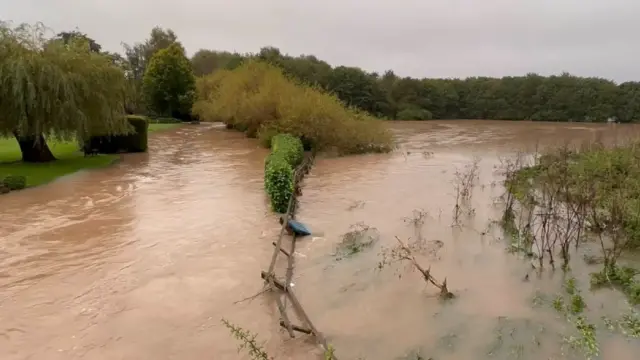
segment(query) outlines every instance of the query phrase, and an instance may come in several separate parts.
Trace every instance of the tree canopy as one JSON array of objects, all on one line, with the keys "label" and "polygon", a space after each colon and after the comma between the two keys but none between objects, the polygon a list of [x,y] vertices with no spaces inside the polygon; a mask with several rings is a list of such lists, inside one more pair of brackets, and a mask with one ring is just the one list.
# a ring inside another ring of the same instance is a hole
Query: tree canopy
[{"label": "tree canopy", "polygon": [[152,57],[145,72],[143,80],[143,90],[150,110],[159,115],[168,116],[184,119],[190,116],[195,94],[195,77],[190,63],[181,45],[177,43],[173,43],[166,48],[159,51]]},{"label": "tree canopy", "polygon": [[[567,121],[605,121],[610,118],[617,118],[623,122],[640,121],[640,82],[627,82],[619,85],[610,80],[575,76],[567,73],[551,76],[542,76],[535,74],[526,74],[522,76],[507,76],[502,78],[474,77],[463,79],[422,79],[398,76],[390,69],[381,76],[356,67],[332,66],[312,55],[290,56],[273,47],[264,47],[254,54],[232,54],[237,58],[258,58],[280,67],[287,75],[307,84],[317,85],[335,94],[345,103],[375,115],[391,119],[473,119]],[[192,60],[199,67],[198,75],[216,71],[222,68],[230,68],[229,64],[220,60],[231,55],[227,52],[200,50]]]},{"label": "tree canopy", "polygon": [[112,58],[91,50],[87,40],[81,37],[69,37],[67,41],[51,41],[46,28],[40,24],[33,26],[24,24],[14,27],[7,23],[0,23],[0,119],[0,134],[4,136],[14,135],[20,143],[24,161],[49,161],[54,159],[44,142],[43,133],[67,139],[97,132],[112,134],[129,131],[123,116],[123,95],[125,84],[124,71],[113,64]]}]

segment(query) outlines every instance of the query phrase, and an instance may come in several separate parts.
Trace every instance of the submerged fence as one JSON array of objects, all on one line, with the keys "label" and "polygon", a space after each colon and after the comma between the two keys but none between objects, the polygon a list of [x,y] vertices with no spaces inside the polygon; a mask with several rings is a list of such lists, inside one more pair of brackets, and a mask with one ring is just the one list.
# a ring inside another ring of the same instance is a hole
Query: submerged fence
[{"label": "submerged fence", "polygon": [[[286,250],[283,246],[283,240],[285,237],[285,230],[289,219],[294,219],[297,206],[297,197],[300,193],[301,182],[305,175],[309,172],[314,160],[314,155],[310,154],[305,157],[303,161],[296,169],[294,175],[294,191],[290,198],[286,213],[284,214],[282,227],[279,235],[277,241],[273,242],[274,249],[268,271],[261,271],[261,278],[266,282],[268,287],[271,292],[277,292],[275,299],[280,315],[279,325],[286,329],[289,334],[292,338],[296,337],[296,332],[313,335],[326,354],[328,354],[327,358],[337,360],[324,337],[317,329],[314,325],[293,291],[290,287],[293,275],[295,258],[296,235],[292,233],[290,244]],[[277,260],[280,255],[287,257],[287,266],[284,277],[277,275],[275,270]],[[296,317],[301,323],[297,324],[293,323],[287,308],[287,298],[291,304]]]}]

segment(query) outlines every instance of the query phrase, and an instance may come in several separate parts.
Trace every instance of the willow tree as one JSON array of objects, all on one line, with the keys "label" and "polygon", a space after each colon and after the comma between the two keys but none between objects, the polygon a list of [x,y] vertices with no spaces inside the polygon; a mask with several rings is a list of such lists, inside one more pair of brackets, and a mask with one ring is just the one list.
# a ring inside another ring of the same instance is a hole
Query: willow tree
[{"label": "willow tree", "polygon": [[0,137],[14,136],[18,141],[24,162],[47,162],[55,159],[46,142],[46,137],[62,140],[82,139],[91,134],[97,133],[109,135],[131,131],[124,117],[124,106],[125,74],[108,56],[92,51],[85,40],[78,38],[66,42],[46,37],[49,33],[42,24],[31,25],[23,24],[13,28],[9,23],[0,22]]}]

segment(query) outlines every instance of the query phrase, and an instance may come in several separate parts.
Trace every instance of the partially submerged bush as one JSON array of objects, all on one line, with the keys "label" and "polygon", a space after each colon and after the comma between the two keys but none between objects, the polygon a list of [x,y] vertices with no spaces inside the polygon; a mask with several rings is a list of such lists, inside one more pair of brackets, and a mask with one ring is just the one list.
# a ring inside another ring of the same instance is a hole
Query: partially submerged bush
[{"label": "partially submerged bush", "polygon": [[277,212],[283,213],[287,211],[289,201],[294,191],[294,168],[301,163],[303,159],[303,148],[302,143],[299,139],[287,134],[279,134],[272,137],[271,146],[272,152],[265,160],[265,187],[271,201],[272,209]]},{"label": "partially submerged bush", "polygon": [[230,127],[244,131],[250,136],[260,136],[266,146],[266,138],[278,133],[288,133],[303,139],[318,150],[336,149],[340,154],[347,154],[367,152],[384,152],[392,149],[392,135],[381,121],[355,109],[346,108],[338,98],[313,87],[298,84],[288,79],[278,68],[259,61],[248,61],[233,71],[222,70],[198,80],[197,87],[197,100],[193,108],[193,113],[198,115],[202,121],[222,121]]},{"label": "partially submerged bush", "polygon": [[84,147],[85,151],[96,149],[100,153],[138,152],[146,152],[148,147],[148,119],[142,116],[128,115],[127,120],[131,128],[130,133],[119,135],[100,135],[92,136],[85,142]]},{"label": "partially submerged bush", "polygon": [[265,170],[265,185],[266,191],[270,199],[272,210],[281,213],[285,213],[287,210],[288,204],[294,190],[294,171],[290,164],[281,155],[273,154],[269,158],[268,164]]},{"label": "partially submerged bush", "polygon": [[8,189],[12,191],[19,190],[26,188],[27,182],[27,180],[25,176],[14,175],[10,175],[5,177],[2,181],[2,185]]},{"label": "partially submerged bush", "polygon": [[271,147],[272,153],[282,156],[292,167],[296,167],[302,162],[304,149],[301,140],[292,136],[288,134],[279,134],[272,137],[271,143]]}]

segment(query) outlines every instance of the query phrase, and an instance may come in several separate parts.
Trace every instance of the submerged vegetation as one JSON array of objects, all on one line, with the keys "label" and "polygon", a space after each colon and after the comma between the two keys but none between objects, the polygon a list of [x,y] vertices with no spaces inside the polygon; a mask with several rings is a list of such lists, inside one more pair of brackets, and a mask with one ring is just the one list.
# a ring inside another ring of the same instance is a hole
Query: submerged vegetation
[{"label": "submerged vegetation", "polygon": [[280,69],[267,63],[253,60],[244,63],[234,70],[223,70],[199,79],[197,85],[197,99],[193,109],[195,114],[203,121],[222,121],[230,127],[246,132],[248,136],[261,138],[263,143],[268,144],[271,136],[280,133],[287,133],[302,139],[306,146],[318,151],[335,149],[341,154],[350,154],[377,151],[389,151],[392,147],[392,136],[382,122],[363,112],[345,106],[338,98],[314,87],[298,83],[286,77]]},{"label": "submerged vegetation", "polygon": [[538,259],[538,267],[543,268],[546,258],[550,266],[555,267],[555,255],[560,254],[564,269],[569,269],[572,248],[578,249],[584,242],[595,242],[600,250],[602,271],[592,274],[591,283],[595,286],[609,285],[620,288],[633,304],[640,304],[640,282],[634,278],[638,271],[620,264],[621,257],[626,253],[640,248],[640,150],[636,142],[608,148],[596,143],[574,149],[564,146],[536,156],[529,165],[522,157],[506,165],[506,208],[502,222],[516,241],[518,250]]}]

